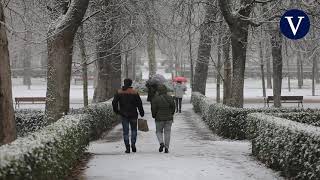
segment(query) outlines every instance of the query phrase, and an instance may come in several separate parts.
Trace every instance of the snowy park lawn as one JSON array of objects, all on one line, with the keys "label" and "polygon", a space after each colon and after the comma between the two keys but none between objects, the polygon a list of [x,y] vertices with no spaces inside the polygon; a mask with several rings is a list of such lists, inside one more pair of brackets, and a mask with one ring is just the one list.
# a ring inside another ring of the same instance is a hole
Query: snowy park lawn
[{"label": "snowy park lawn", "polygon": [[[312,96],[311,85],[311,80],[304,80],[304,85],[302,89],[297,89],[297,80],[291,80],[292,88],[291,92],[288,91],[286,79],[283,79],[283,84],[282,95],[304,96],[305,107],[315,108],[320,107],[320,90],[320,86],[316,88],[316,96]],[[30,90],[28,90],[27,86],[22,86],[22,78],[16,79],[16,77],[13,81],[13,97],[21,97],[46,96],[46,80],[39,78],[35,78],[31,80],[33,84]],[[245,100],[245,107],[254,107],[252,106],[264,107],[263,100],[261,85],[261,80],[257,79],[246,79],[245,82],[244,96]],[[79,82],[75,85],[73,81],[71,81],[70,98],[70,108],[79,108],[83,107],[83,93],[82,82]],[[206,96],[215,99],[216,97],[216,85],[212,80],[208,80],[206,92]],[[25,104],[26,105],[21,105],[21,109],[44,109],[44,104],[39,105]],[[94,88],[91,83],[88,88],[89,102],[91,102],[94,92]],[[187,88],[186,97],[191,97],[191,89],[188,81]],[[160,70],[163,74],[166,79],[171,79],[171,74],[165,73],[164,74],[164,70]],[[272,96],[273,94],[272,89],[267,89],[267,96]],[[298,106],[295,104],[284,104],[285,107],[290,106]],[[223,93],[223,87],[221,90],[221,96]],[[145,72],[143,78],[147,77]]]},{"label": "snowy park lawn", "polygon": [[[20,78],[18,79],[14,78],[13,80],[12,78],[13,84],[13,99],[16,97],[45,97],[46,95],[46,82],[44,79],[40,78],[36,78],[32,79],[33,86],[32,84],[30,91],[27,86],[20,85],[22,84],[22,79]],[[82,82],[79,82],[75,85],[73,81],[71,81],[70,96],[70,108],[82,108],[83,106],[83,91]],[[21,104],[19,108],[20,109],[39,109],[44,110],[45,106],[44,104]],[[92,100],[93,94],[94,93],[94,89],[92,84],[89,84],[88,90],[89,104]]]}]

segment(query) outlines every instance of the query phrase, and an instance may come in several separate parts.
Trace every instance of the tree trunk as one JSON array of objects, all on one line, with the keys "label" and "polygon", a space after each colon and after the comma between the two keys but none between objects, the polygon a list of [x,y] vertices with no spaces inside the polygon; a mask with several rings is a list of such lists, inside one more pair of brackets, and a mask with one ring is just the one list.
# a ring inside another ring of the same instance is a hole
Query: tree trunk
[{"label": "tree trunk", "polygon": [[83,25],[81,25],[79,30],[79,37],[78,42],[79,40],[79,45],[80,49],[82,62],[81,61],[82,70],[83,88],[83,97],[84,107],[87,107],[88,105],[88,80],[87,69],[88,71],[87,64],[86,49],[84,40],[84,36]]},{"label": "tree trunk", "polygon": [[81,24],[81,22],[88,6],[88,0],[72,0],[68,10],[65,15],[61,16],[59,21],[57,23],[59,24],[52,24],[49,31],[47,40],[48,50],[48,63],[47,86],[46,115],[49,122],[54,122],[60,118],[61,118],[63,114],[67,114],[69,110],[69,103],[71,68],[72,63],[73,41],[78,28]]},{"label": "tree trunk", "polygon": [[217,65],[217,77],[216,92],[216,102],[219,103],[220,103],[220,90],[221,78],[220,74],[221,68],[221,38],[222,37],[218,36],[218,41],[217,52],[218,56]]},{"label": "tree trunk", "polygon": [[303,55],[301,54],[302,59],[301,57],[300,62],[300,66],[301,72],[300,70],[301,74],[301,84],[303,87],[304,83],[304,73],[303,60],[305,59],[305,55]]},{"label": "tree trunk", "polygon": [[129,78],[129,69],[128,56],[128,52],[127,52],[124,54],[125,58],[124,56],[125,62],[125,66],[124,64],[125,68],[124,67],[125,70],[125,78]]},{"label": "tree trunk", "polygon": [[317,59],[316,55],[314,55],[312,59],[313,59],[312,74],[312,96],[315,96],[315,84],[316,78],[315,77],[316,73]]},{"label": "tree trunk", "polygon": [[282,59],[282,36],[280,32],[278,31],[271,33],[272,56],[273,58],[273,90],[274,102],[274,106],[278,108],[281,107],[281,95],[282,75],[282,68],[283,64]]},{"label": "tree trunk", "polygon": [[231,69],[230,52],[230,41],[229,37],[225,36],[223,38],[223,47],[224,65],[224,78],[223,87],[224,91],[223,96],[223,104],[229,104],[229,101],[231,97],[231,91],[232,87],[231,86],[232,78]]},{"label": "tree trunk", "polygon": [[194,66],[192,54],[192,43],[191,26],[191,22],[192,24],[191,19],[192,21],[191,16],[191,9],[192,7],[190,1],[189,4],[190,2],[189,7],[189,11],[187,12],[189,12],[188,16],[189,20],[188,31],[189,49],[189,53],[190,69],[190,83],[191,89],[193,92],[194,74]]},{"label": "tree trunk", "polygon": [[288,74],[287,72],[288,78],[288,91],[291,92],[291,79],[290,66],[289,62],[288,47],[287,42],[286,40],[284,45],[285,51],[285,58],[287,62],[287,68]]},{"label": "tree trunk", "polygon": [[[200,29],[200,38],[199,42],[198,55],[196,64],[194,77],[193,84],[193,92],[199,92],[204,95],[205,95],[206,88],[206,84],[208,72],[208,68],[211,49],[212,38],[213,32],[213,27],[211,26],[202,26]],[[207,4],[206,8],[206,12],[205,19],[203,24],[210,24],[209,20],[213,17],[215,17],[216,13],[217,13],[215,8]]]},{"label": "tree trunk", "polygon": [[32,38],[31,25],[28,24],[31,22],[28,22],[27,15],[27,14],[29,10],[29,6],[26,1],[25,3],[24,1],[24,10],[25,32],[24,47],[22,51],[23,63],[23,85],[26,85],[30,91],[31,81],[31,58],[32,60],[31,54],[32,48],[30,42]]},{"label": "tree trunk", "polygon": [[154,30],[150,28],[148,32],[147,43],[147,49],[149,61],[149,77],[151,77],[155,75],[157,70],[157,67],[155,53],[155,34]]},{"label": "tree trunk", "polygon": [[303,83],[301,67],[302,62],[300,61],[302,61],[301,58],[302,58],[301,56],[301,52],[297,52],[297,72],[298,84],[298,88],[301,89],[302,89]]},{"label": "tree trunk", "polygon": [[268,89],[272,89],[272,79],[271,64],[271,50],[269,42],[268,45],[266,49],[266,56],[265,54],[266,59],[267,75],[267,87]]},{"label": "tree trunk", "polygon": [[229,105],[233,107],[239,107],[239,108],[243,107],[243,100],[244,78],[245,69],[248,35],[249,22],[242,19],[249,18],[252,10],[252,0],[241,1],[240,9],[236,15],[232,9],[232,4],[230,0],[219,0],[219,6],[226,21],[229,27],[231,34],[232,55],[233,61],[232,88],[231,97]]},{"label": "tree trunk", "polygon": [[134,80],[136,80],[136,68],[137,58],[137,54],[136,50],[133,50],[131,53],[131,62],[130,60],[131,64],[131,72],[129,73],[130,77]]},{"label": "tree trunk", "polygon": [[263,33],[262,33],[263,31],[261,26],[260,33],[261,37],[259,43],[259,49],[260,61],[261,71],[262,87],[263,93],[263,97],[266,97],[266,93],[265,80],[264,65],[264,60],[263,56],[264,58],[263,49],[264,49],[263,46],[262,42],[263,40]]},{"label": "tree trunk", "polygon": [[[12,90],[11,75],[9,55],[8,45],[8,41],[6,32],[6,28],[4,24],[0,23],[0,78],[0,145],[9,143],[16,139],[16,128],[12,98]],[[5,19],[4,12],[2,4],[2,1],[0,1],[0,21],[5,23]]]},{"label": "tree trunk", "polygon": [[[97,34],[103,34],[103,38],[97,38],[97,67],[98,75],[97,84],[95,88],[94,93],[93,102],[97,103],[106,101],[112,98],[117,89],[121,88],[121,46],[118,42],[118,34],[120,30],[117,20],[111,20],[103,16],[99,16],[96,21],[97,23]],[[107,7],[109,2],[105,2],[105,6]],[[111,24],[104,24],[109,21]],[[116,12],[111,13],[116,16]]]},{"label": "tree trunk", "polygon": [[316,83],[319,84],[320,82],[319,69],[318,62],[318,58],[316,58],[316,61],[315,64],[316,62],[315,67],[315,75]]},{"label": "tree trunk", "polygon": [[24,53],[22,57],[23,57],[23,85],[26,85],[30,90],[31,82],[31,44],[29,43],[29,39],[30,41],[32,37],[32,33],[31,30],[26,27],[25,30],[26,31],[25,36],[25,40],[23,53]]}]

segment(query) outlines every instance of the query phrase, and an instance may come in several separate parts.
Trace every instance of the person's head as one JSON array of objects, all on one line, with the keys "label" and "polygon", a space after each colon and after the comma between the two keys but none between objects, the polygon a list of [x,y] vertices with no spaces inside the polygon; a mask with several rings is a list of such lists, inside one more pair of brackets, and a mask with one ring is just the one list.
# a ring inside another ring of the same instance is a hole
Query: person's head
[{"label": "person's head", "polygon": [[178,84],[182,84],[182,81],[177,81]]},{"label": "person's head", "polygon": [[162,94],[166,94],[167,92],[167,87],[164,85],[162,84],[158,86],[157,89],[158,93],[161,95]]},{"label": "person's head", "polygon": [[124,80],[124,87],[131,87],[133,82],[131,79],[128,78]]}]

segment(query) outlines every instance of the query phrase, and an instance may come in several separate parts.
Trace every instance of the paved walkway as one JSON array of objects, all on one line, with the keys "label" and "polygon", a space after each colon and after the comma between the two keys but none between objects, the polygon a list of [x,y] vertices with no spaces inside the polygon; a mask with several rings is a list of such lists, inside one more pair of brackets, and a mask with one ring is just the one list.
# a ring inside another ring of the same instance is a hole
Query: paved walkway
[{"label": "paved walkway", "polygon": [[172,131],[172,142],[169,154],[158,153],[158,143],[155,134],[155,126],[154,121],[151,117],[149,105],[145,105],[146,114],[145,118],[149,120],[150,131],[146,133],[139,132],[137,145],[138,153],[124,154],[124,147],[122,139],[122,126],[115,127],[112,131],[100,140],[91,143],[88,151],[94,155],[88,164],[88,168],[84,172],[82,179],[93,180],[159,180],[221,180],[225,179],[234,180],[266,180],[281,179],[278,174],[260,164],[250,156],[250,143],[246,141],[236,141],[224,140],[214,135],[201,120],[199,116],[193,113],[191,104],[184,104],[183,109],[183,113],[175,115],[175,119]]}]

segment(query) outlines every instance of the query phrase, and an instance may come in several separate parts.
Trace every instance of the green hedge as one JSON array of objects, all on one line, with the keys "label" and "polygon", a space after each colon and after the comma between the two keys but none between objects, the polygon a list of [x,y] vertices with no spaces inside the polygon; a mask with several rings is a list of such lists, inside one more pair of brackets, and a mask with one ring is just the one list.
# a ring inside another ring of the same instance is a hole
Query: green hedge
[{"label": "green hedge", "polygon": [[320,112],[300,112],[296,113],[286,113],[274,114],[272,115],[278,117],[282,118],[287,119],[297,122],[298,122],[315,126],[320,127]]},{"label": "green hedge", "polygon": [[48,125],[49,125],[48,120],[47,122],[45,117],[44,119],[44,112],[39,110],[31,110],[23,109],[25,110],[21,110],[15,111],[15,116],[17,131],[18,137],[22,137],[28,135],[28,134],[39,130]]},{"label": "green hedge", "polygon": [[290,179],[295,179],[304,180],[302,179],[315,180],[320,179],[320,128],[280,118],[257,113],[248,115],[247,135],[252,141],[252,151],[253,155],[270,167],[276,170],[281,170],[284,176]]},{"label": "green hedge", "polygon": [[290,108],[258,108],[254,109],[244,108],[235,108],[227,106],[220,104],[215,104],[212,99],[208,98],[201,94],[196,92],[192,94],[192,101],[193,107],[195,112],[200,113],[202,118],[215,133],[226,138],[242,140],[242,139],[246,139],[246,132],[245,134],[246,124],[247,120],[246,119],[248,114],[257,112],[272,113],[278,113],[301,112],[313,112],[318,111],[312,109]]},{"label": "green hedge", "polygon": [[59,180],[64,178],[82,155],[89,143],[90,139],[96,139],[104,131],[116,123],[117,119],[115,115],[113,114],[110,102],[106,102],[95,105],[83,110],[84,114],[74,115],[67,115],[56,122],[47,126],[40,130],[18,139],[12,143],[0,147],[0,180],[14,179],[35,180]]}]

